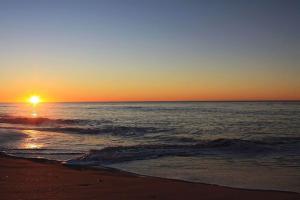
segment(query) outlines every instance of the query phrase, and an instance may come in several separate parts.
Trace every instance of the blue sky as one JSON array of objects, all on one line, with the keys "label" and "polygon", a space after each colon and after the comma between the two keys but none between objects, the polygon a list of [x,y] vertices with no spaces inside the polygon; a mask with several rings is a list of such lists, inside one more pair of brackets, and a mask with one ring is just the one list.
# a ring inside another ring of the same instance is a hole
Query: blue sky
[{"label": "blue sky", "polygon": [[[29,1],[0,0],[0,88],[7,93],[1,97],[3,101],[11,100],[28,93],[40,93],[58,100],[160,100],[257,99],[300,99],[299,95],[295,95],[300,88],[299,76],[300,72],[300,25],[300,2],[295,0],[225,1],[159,0],[90,1],[75,1],[51,0]],[[63,96],[65,90],[71,91]],[[78,90],[82,95],[76,94]]]}]

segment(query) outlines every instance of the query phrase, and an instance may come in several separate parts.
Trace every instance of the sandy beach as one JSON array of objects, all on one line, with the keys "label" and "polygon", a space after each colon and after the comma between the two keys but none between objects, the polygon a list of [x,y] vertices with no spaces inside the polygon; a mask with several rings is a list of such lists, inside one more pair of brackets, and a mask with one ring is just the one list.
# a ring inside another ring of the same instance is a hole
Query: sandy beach
[{"label": "sandy beach", "polygon": [[261,199],[284,200],[300,199],[300,194],[294,193],[273,191],[245,190],[206,184],[194,183],[151,177],[143,177],[128,173],[115,170],[104,169],[102,170],[71,168],[55,162],[49,162],[41,160],[32,160],[12,157],[1,155],[0,160],[0,186],[1,200],[22,199],[83,199],[87,200],[92,199],[201,199],[205,200],[224,199]]}]

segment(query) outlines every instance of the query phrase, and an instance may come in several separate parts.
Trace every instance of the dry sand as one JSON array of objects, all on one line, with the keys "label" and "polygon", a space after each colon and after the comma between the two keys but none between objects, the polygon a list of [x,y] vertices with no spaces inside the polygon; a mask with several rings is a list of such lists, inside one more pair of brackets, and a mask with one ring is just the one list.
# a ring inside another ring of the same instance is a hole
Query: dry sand
[{"label": "dry sand", "polygon": [[26,159],[16,158],[0,155],[0,200],[17,200],[26,199],[30,200],[41,199],[45,200],[50,199],[60,200],[61,199],[80,200],[101,199],[136,199],[140,200],[145,199],[183,199],[187,200],[192,199],[213,200],[217,199],[244,200],[284,200],[292,200],[300,199],[300,194],[284,192],[237,189],[207,184],[193,183],[150,177],[143,177],[121,171],[104,169],[102,170],[71,168],[55,162],[35,161]]}]

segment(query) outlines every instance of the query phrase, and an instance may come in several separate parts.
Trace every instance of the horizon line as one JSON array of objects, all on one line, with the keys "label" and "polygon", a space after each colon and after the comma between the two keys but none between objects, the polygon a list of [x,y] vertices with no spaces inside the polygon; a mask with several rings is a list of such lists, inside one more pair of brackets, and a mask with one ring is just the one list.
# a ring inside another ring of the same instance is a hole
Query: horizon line
[{"label": "horizon line", "polygon": [[[180,102],[221,102],[219,103],[224,102],[300,102],[300,99],[293,100],[287,99],[271,100],[265,99],[261,100],[260,99],[256,100],[142,100],[116,101],[49,101],[41,102],[42,104],[45,103],[165,103],[170,103],[175,102],[173,103]],[[27,102],[22,102],[18,101],[20,102],[0,102],[2,104],[22,104]]]}]

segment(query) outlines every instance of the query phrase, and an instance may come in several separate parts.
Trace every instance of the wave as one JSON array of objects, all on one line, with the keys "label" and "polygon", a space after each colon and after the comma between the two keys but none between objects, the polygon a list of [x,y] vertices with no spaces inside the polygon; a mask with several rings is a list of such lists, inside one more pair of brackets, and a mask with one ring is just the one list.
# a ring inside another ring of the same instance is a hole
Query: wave
[{"label": "wave", "polygon": [[[170,156],[195,156],[203,154],[221,153],[238,154],[246,154],[250,156],[260,155],[269,153],[273,153],[284,150],[284,143],[279,141],[284,139],[280,138],[272,141],[247,140],[235,139],[219,139],[207,141],[203,141],[193,145],[162,145],[158,144],[154,145],[146,145],[124,146],[109,147],[99,150],[90,150],[90,152],[81,157],[74,159],[68,161],[67,164],[84,165],[98,165],[109,164],[132,161],[137,160],[144,160]],[[299,149],[300,141],[300,137],[295,138],[285,138],[289,140],[297,141],[297,146],[292,150]]]},{"label": "wave", "polygon": [[[30,125],[30,130],[45,131],[60,132],[64,133],[83,134],[111,134],[127,136],[136,135],[142,135],[148,133],[154,133],[170,131],[170,129],[157,128],[153,127],[133,126],[109,125],[113,122],[105,119],[99,120],[75,119],[53,119],[41,117],[35,117],[37,118],[29,117],[19,117],[4,115],[0,116],[0,124],[9,124]],[[11,127],[1,126],[0,128],[9,129],[24,130],[28,129],[28,127],[20,126],[22,127]]]},{"label": "wave", "polygon": [[64,161],[69,159],[74,158],[85,155],[84,151],[79,150],[61,149],[38,148],[34,149],[14,148],[13,149],[9,148],[0,148],[0,152],[5,153],[3,154],[10,155],[19,157],[34,158],[45,158],[53,160],[53,159],[58,160],[64,160]]},{"label": "wave", "polygon": [[0,123],[13,124],[32,125],[61,125],[59,124],[66,125],[85,125],[94,124],[111,123],[111,121],[107,120],[97,120],[77,119],[53,119],[42,117],[16,117],[10,116],[4,115],[6,116],[0,116]]},{"label": "wave", "polygon": [[[157,128],[153,127],[135,126],[110,125],[111,121],[107,120],[97,120],[75,119],[53,119],[41,117],[34,118],[22,117],[0,116],[0,123],[10,124],[31,125],[30,130],[45,131],[60,132],[64,133],[85,134],[103,134],[128,135],[142,135],[148,133],[154,133],[170,131],[170,129]],[[2,127],[1,128],[21,130],[28,129],[28,127]]]},{"label": "wave", "polygon": [[16,152],[14,153],[9,153],[7,154],[20,155],[81,155],[84,153],[75,153],[63,152],[59,152],[55,153],[51,152],[47,153],[48,152]]},{"label": "wave", "polygon": [[165,132],[173,130],[174,129],[164,129],[152,127],[144,127],[122,126],[105,126],[97,128],[81,127],[29,127],[31,128],[25,127],[12,127],[0,126],[0,129],[13,130],[29,130],[27,129],[38,131],[45,131],[63,133],[76,134],[97,135],[104,134],[108,134],[124,136],[140,136],[149,133],[154,133]]},{"label": "wave", "polygon": [[153,127],[140,127],[120,126],[103,126],[105,127],[94,128],[90,128],[70,127],[65,127],[41,128],[37,128],[34,130],[44,131],[63,132],[67,133],[82,134],[110,134],[126,136],[138,135],[142,135],[148,133],[155,133],[169,131],[169,129],[161,129]]}]

